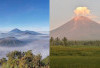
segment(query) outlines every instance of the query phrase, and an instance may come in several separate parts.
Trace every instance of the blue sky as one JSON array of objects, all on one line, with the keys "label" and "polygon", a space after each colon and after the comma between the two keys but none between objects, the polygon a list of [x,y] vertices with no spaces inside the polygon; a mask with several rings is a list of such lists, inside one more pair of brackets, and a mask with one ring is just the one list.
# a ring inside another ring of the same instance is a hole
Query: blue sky
[{"label": "blue sky", "polygon": [[18,28],[22,30],[27,30],[42,31],[48,31],[49,29],[49,0],[0,0],[0,31],[8,31],[14,28]]}]

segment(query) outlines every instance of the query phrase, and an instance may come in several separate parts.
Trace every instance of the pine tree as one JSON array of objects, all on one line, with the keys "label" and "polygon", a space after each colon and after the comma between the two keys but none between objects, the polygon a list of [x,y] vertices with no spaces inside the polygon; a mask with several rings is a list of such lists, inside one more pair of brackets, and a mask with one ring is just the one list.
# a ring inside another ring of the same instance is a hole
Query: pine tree
[{"label": "pine tree", "polygon": [[65,36],[62,40],[64,46],[67,46],[68,44],[67,38]]},{"label": "pine tree", "polygon": [[60,39],[58,38],[59,37],[55,38],[55,45],[60,45],[61,43]]},{"label": "pine tree", "polygon": [[50,44],[51,46],[54,45],[54,38],[52,36],[50,39]]}]

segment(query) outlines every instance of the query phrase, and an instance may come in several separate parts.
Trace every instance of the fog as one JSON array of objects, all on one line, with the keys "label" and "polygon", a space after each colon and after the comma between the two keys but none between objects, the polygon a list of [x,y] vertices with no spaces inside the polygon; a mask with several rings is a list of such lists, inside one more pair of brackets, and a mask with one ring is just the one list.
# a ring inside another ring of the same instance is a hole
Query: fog
[{"label": "fog", "polygon": [[7,46],[3,47],[5,46],[0,46],[0,58],[6,57],[6,54],[12,51],[18,50],[16,51],[23,51],[21,52],[25,51],[32,50],[33,54],[38,55],[36,54],[41,54],[42,55],[42,59],[48,56],[49,56],[49,36],[47,35],[25,35],[27,36],[23,36],[15,37],[18,39],[24,41],[30,41],[30,42],[26,44],[27,45],[13,47]]}]

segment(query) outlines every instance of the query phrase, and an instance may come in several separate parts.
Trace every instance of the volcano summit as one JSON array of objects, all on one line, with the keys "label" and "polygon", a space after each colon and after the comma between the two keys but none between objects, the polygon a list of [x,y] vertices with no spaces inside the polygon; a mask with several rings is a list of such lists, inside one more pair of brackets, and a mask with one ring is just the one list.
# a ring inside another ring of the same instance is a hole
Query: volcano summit
[{"label": "volcano summit", "polygon": [[64,37],[66,37],[70,40],[100,40],[100,29],[99,31],[100,27],[100,24],[99,24],[96,22],[87,17],[83,16],[77,16],[75,17],[71,20],[65,24],[51,31],[51,32],[50,36],[55,38],[58,37],[61,39]]}]

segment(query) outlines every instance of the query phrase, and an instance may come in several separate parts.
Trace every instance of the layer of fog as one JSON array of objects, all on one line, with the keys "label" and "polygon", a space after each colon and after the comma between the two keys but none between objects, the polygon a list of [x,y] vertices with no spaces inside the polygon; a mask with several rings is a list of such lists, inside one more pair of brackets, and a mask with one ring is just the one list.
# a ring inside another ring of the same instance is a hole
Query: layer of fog
[{"label": "layer of fog", "polygon": [[47,35],[37,35],[31,36],[25,35],[27,36],[22,36],[16,37],[20,40],[24,40],[29,41],[30,39],[31,42],[26,45],[25,45],[18,47],[4,47],[0,46],[0,58],[6,57],[6,54],[12,51],[16,51],[14,50],[21,51],[25,51],[32,50],[33,54],[38,55],[36,54],[41,54],[42,56],[42,58],[44,58],[48,56],[49,56],[49,36]]}]

